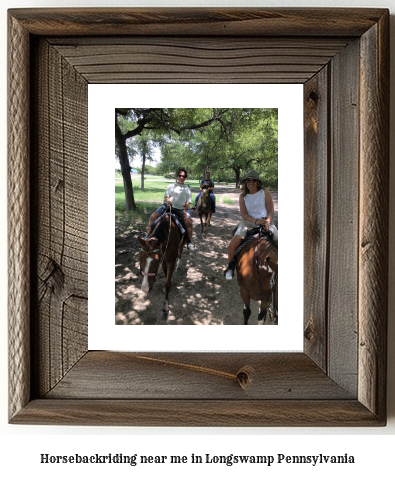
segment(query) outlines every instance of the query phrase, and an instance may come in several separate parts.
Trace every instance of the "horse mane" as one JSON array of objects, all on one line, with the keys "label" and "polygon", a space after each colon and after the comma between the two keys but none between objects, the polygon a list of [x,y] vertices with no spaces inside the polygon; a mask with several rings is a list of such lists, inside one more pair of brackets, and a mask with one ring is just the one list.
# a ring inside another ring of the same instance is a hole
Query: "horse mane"
[{"label": "horse mane", "polygon": [[167,220],[161,220],[157,225],[151,235],[151,238],[155,237],[160,243],[164,241],[167,237],[167,233],[169,229],[169,225]]}]

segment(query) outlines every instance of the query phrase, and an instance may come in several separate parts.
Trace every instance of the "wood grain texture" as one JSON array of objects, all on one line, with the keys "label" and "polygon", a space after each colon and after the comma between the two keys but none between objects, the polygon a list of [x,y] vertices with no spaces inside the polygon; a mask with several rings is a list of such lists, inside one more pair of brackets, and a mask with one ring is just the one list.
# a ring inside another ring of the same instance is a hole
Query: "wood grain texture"
[{"label": "wood grain texture", "polygon": [[[163,10],[159,9],[36,9],[10,11],[9,61],[20,58],[20,65],[10,65],[9,113],[21,115],[21,121],[9,128],[10,218],[14,223],[10,229],[10,292],[10,423],[119,425],[326,426],[380,426],[385,424],[385,365],[387,277],[386,262],[381,260],[388,247],[388,11],[380,9],[246,9]],[[132,83],[156,81],[166,65],[166,81],[175,82],[272,82],[305,82],[306,165],[310,168],[305,177],[310,186],[306,219],[308,237],[313,241],[306,248],[316,258],[306,270],[313,275],[306,282],[311,298],[305,310],[305,349],[303,354],[152,354],[144,355],[87,351],[87,210],[80,204],[86,204],[87,164],[87,83],[124,79]],[[231,72],[223,58],[236,64],[239,71]],[[30,98],[31,112],[20,100]],[[276,66],[275,56],[281,57],[280,67]],[[367,235],[369,225],[378,226]],[[31,326],[33,351],[29,346]],[[21,159],[18,165],[13,164],[14,157]],[[336,194],[346,186],[345,194]]]},{"label": "wood grain texture", "polygon": [[99,8],[95,9],[83,8],[57,9],[13,9],[8,11],[26,28],[34,35],[122,35],[149,36],[154,35],[193,36],[205,36],[209,35],[222,36],[326,36],[332,37],[348,35],[359,36],[374,25],[383,13],[385,9],[315,8],[275,8],[163,8]]},{"label": "wood grain texture", "polygon": [[29,61],[29,34],[11,17],[8,23],[8,53],[9,57],[8,70],[8,158],[8,226],[9,242],[8,265],[8,296],[9,314],[8,319],[9,341],[8,351],[9,361],[9,416],[11,417],[28,403],[30,396],[30,296],[28,292],[30,288],[30,231],[28,218],[30,213],[30,179],[28,174],[29,168],[29,77],[27,66]]},{"label": "wood grain texture", "polygon": [[329,157],[330,153],[330,132],[328,123],[330,107],[329,77],[330,65],[322,69],[304,85],[304,232],[304,350],[323,370],[327,370],[327,322],[328,302],[327,289],[328,281],[329,213],[330,189],[329,185],[330,165]]},{"label": "wood grain texture", "polygon": [[360,149],[361,153],[360,166],[361,197],[360,202],[359,255],[359,349],[359,400],[381,418],[385,416],[386,404],[385,400],[386,380],[386,358],[387,348],[386,333],[387,321],[382,319],[388,315],[388,246],[389,224],[388,208],[389,200],[389,67],[389,15],[387,14],[361,38],[361,110],[370,113],[361,117]]},{"label": "wood grain texture", "polygon": [[88,187],[87,182],[88,153],[87,142],[87,83],[44,39],[35,45],[36,52],[34,65],[37,95],[34,107],[34,135],[37,139],[34,156],[36,186],[34,193],[35,212],[38,219],[34,224],[34,233],[36,240],[33,253],[37,269],[36,336],[37,347],[34,352],[36,376],[34,392],[41,396],[54,386],[87,350],[88,233],[87,228]]},{"label": "wood grain texture", "polygon": [[330,133],[331,191],[329,200],[330,214],[330,222],[328,286],[328,372],[335,381],[351,392],[357,394],[357,352],[358,276],[356,272],[358,268],[358,223],[359,209],[358,198],[359,194],[358,173],[359,151],[359,41],[351,43],[335,57],[331,64],[331,127]]},{"label": "wood grain texture", "polygon": [[287,400],[281,401],[259,400],[95,400],[32,400],[10,423],[55,425],[116,426],[152,426],[156,427],[172,425],[186,427],[196,426],[201,427],[264,427],[268,426],[283,427],[307,427],[312,426],[333,427],[364,427],[385,425],[384,421],[380,421],[356,400]]},{"label": "wood grain texture", "polygon": [[311,42],[295,39],[263,39],[228,37],[219,39],[215,38],[184,38],[170,39],[166,37],[128,37],[106,38],[88,37],[65,40],[56,38],[50,40],[53,47],[90,83],[157,83],[180,82],[185,83],[198,81],[204,83],[254,82],[273,83],[304,83],[323,67],[343,48],[349,43],[350,39],[342,38],[336,39],[328,43],[327,40],[318,38]]},{"label": "wood grain texture", "polygon": [[[122,353],[89,351],[74,367],[46,396],[46,398],[109,399],[149,399],[154,397],[158,399],[276,399],[283,400],[298,399],[302,400],[326,398],[339,399],[349,399],[356,398],[335,383],[305,354],[291,354],[269,353],[262,354],[240,353],[225,354],[195,353]],[[237,377],[244,372],[249,376],[249,387],[241,387]]]}]

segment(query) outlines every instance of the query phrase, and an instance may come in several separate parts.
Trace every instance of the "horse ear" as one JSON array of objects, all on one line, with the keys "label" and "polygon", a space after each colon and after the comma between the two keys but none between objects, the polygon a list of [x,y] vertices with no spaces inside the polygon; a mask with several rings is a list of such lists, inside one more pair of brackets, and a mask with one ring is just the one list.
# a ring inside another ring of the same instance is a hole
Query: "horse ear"
[{"label": "horse ear", "polygon": [[145,248],[146,246],[146,241],[143,239],[139,237],[138,236],[138,241],[141,246],[141,247]]}]

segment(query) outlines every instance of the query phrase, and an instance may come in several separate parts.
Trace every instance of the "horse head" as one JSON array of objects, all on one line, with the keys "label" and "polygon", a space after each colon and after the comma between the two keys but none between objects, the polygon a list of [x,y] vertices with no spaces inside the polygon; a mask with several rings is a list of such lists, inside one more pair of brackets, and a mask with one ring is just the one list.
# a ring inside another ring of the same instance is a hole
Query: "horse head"
[{"label": "horse head", "polygon": [[201,194],[201,198],[202,206],[206,207],[206,204],[208,200],[209,196],[209,194],[208,189],[204,189]]},{"label": "horse head", "polygon": [[138,237],[138,241],[140,245],[140,255],[139,259],[140,263],[140,269],[143,279],[141,289],[144,293],[148,293],[152,288],[159,270],[159,266],[161,254],[161,246],[158,240],[154,237],[145,240]]},{"label": "horse head", "polygon": [[274,273],[278,273],[278,250],[273,248],[270,252],[266,259],[267,262]]}]

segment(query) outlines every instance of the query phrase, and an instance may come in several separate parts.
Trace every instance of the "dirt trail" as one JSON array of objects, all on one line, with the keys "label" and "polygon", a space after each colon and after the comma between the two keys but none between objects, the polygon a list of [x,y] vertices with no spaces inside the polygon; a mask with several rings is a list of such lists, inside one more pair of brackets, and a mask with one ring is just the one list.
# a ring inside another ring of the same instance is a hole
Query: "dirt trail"
[{"label": "dirt trail", "polygon": [[[191,211],[193,222],[195,252],[184,249],[178,271],[173,275],[169,301],[170,314],[167,321],[159,320],[164,298],[162,291],[165,281],[163,271],[160,272],[153,288],[147,295],[141,291],[141,277],[139,271],[139,248],[137,236],[144,237],[147,227],[135,227],[128,233],[116,239],[115,250],[115,324],[125,325],[243,325],[243,305],[239,292],[236,275],[232,281],[225,281],[223,272],[227,264],[227,249],[232,230],[240,220],[238,203],[240,190],[221,187],[216,187],[215,191],[217,203],[216,213],[212,217],[212,226],[206,229],[206,240],[202,236],[200,230],[200,219],[195,211]],[[248,325],[257,325],[259,303],[251,301],[252,313]],[[272,193],[275,205],[275,222],[277,225],[277,193]],[[223,203],[223,197],[230,198],[234,204],[228,205]],[[192,190],[194,198],[197,191]]]}]

